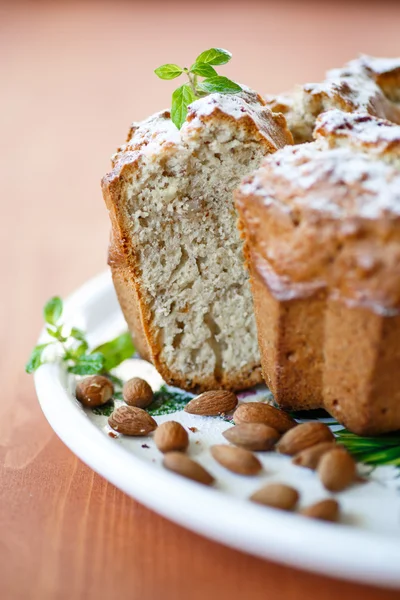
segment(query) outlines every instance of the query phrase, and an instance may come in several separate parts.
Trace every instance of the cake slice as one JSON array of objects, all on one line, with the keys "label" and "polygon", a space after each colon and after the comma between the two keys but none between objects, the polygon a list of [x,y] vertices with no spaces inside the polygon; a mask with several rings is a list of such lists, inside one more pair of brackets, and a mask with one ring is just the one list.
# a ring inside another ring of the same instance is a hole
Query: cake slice
[{"label": "cake slice", "polygon": [[296,87],[292,92],[276,96],[267,96],[267,105],[274,111],[283,113],[296,143],[311,141],[317,116],[331,108],[335,108],[348,112],[357,112],[366,113],[395,122],[400,124],[400,58],[376,58],[363,55],[357,59],[351,61],[342,68],[329,70],[325,79],[322,83],[311,83]]},{"label": "cake slice", "polygon": [[256,93],[246,90],[237,95],[213,94],[196,101],[190,106],[186,121],[179,131],[171,121],[169,111],[162,112],[131,128],[127,142],[113,158],[113,170],[103,179],[102,186],[112,225],[112,235],[109,258],[114,284],[121,306],[139,352],[153,363],[167,383],[194,391],[224,388],[238,390],[261,382],[260,359],[248,275],[243,265],[242,244],[236,225],[237,217],[232,193],[243,177],[257,167],[263,157],[293,141],[282,116],[272,113]]},{"label": "cake slice", "polygon": [[318,117],[315,142],[285,148],[264,159],[262,166],[244,180],[235,198],[246,239],[245,251],[250,269],[263,372],[278,404],[286,409],[299,410],[323,407],[355,433],[368,435],[400,429],[400,126],[366,115],[331,110]]}]

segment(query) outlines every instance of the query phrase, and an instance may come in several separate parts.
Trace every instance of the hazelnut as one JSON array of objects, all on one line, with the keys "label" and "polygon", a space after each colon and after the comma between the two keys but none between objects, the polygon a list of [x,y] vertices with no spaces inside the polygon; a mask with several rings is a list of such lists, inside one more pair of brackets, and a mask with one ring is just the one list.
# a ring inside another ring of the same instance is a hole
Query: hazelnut
[{"label": "hazelnut", "polygon": [[129,406],[133,406],[141,408],[145,408],[150,405],[153,399],[153,393],[152,389],[148,383],[144,380],[138,377],[134,377],[126,382],[123,387],[123,399]]},{"label": "hazelnut", "polygon": [[84,406],[95,407],[105,404],[113,397],[114,389],[112,382],[104,376],[98,375],[90,376],[78,382],[76,389],[76,397]]}]

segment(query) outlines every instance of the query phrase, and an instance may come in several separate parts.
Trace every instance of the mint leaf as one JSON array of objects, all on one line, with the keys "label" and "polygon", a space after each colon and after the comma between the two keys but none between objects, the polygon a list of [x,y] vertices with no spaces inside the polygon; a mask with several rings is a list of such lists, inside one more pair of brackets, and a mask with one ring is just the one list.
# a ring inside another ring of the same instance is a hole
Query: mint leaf
[{"label": "mint leaf", "polygon": [[219,93],[234,94],[239,92],[243,89],[239,85],[227,78],[222,76],[216,76],[204,80],[197,84],[199,88],[208,93]]},{"label": "mint leaf", "polygon": [[183,69],[175,64],[166,64],[159,67],[154,71],[157,76],[162,79],[167,80],[171,80],[177,77],[183,73]]},{"label": "mint leaf", "polygon": [[50,344],[48,343],[35,346],[27,363],[25,367],[25,371],[30,374],[37,370],[41,366],[42,362],[42,356],[44,349]]},{"label": "mint leaf", "polygon": [[63,303],[60,297],[52,297],[46,304],[44,308],[44,318],[45,322],[51,325],[55,325],[61,316],[63,309]]},{"label": "mint leaf", "polygon": [[105,371],[109,371],[117,366],[125,360],[131,357],[135,351],[131,336],[128,331],[113,340],[99,346],[93,350],[93,353],[101,352],[105,360],[103,367]]},{"label": "mint leaf", "polygon": [[78,328],[72,327],[71,331],[70,332],[70,336],[79,341],[86,342],[86,337],[84,332]]},{"label": "mint leaf", "polygon": [[100,352],[97,352],[89,355],[85,354],[79,357],[79,361],[74,365],[69,367],[68,370],[71,373],[78,375],[89,375],[96,374],[104,370],[105,358]]},{"label": "mint leaf", "polygon": [[113,399],[112,399],[105,404],[92,408],[92,412],[97,415],[107,416],[107,417],[111,415],[114,410],[115,404]]},{"label": "mint leaf", "polygon": [[217,76],[217,72],[215,70],[210,64],[204,63],[196,63],[198,62],[194,63],[190,69],[190,72],[203,77],[212,77]]},{"label": "mint leaf", "polygon": [[52,337],[56,339],[59,339],[59,334],[58,330],[54,330],[49,327],[47,327],[46,330],[48,334]]},{"label": "mint leaf", "polygon": [[191,88],[188,84],[184,84],[178,88],[174,91],[172,96],[171,119],[179,130],[184,122],[185,122],[187,114],[187,108],[189,104],[195,100],[194,94]]},{"label": "mint leaf", "polygon": [[232,54],[228,51],[221,48],[212,48],[208,50],[201,53],[196,59],[196,63],[206,63],[212,65],[222,65],[228,63],[232,57]]},{"label": "mint leaf", "polygon": [[74,360],[79,359],[86,353],[88,349],[88,345],[86,341],[84,341],[79,344],[77,348],[76,348],[72,351],[70,351]]}]

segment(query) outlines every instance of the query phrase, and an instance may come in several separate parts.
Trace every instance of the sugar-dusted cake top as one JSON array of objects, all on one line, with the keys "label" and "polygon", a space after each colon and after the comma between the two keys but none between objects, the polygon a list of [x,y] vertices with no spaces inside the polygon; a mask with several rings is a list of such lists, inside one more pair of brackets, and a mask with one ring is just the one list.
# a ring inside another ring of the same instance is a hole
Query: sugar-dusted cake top
[{"label": "sugar-dusted cake top", "polygon": [[112,158],[113,166],[133,160],[139,151],[142,155],[156,154],[170,146],[184,144],[192,137],[196,135],[196,130],[202,128],[206,123],[216,120],[230,120],[242,124],[246,131],[254,130],[255,134],[270,146],[271,152],[293,141],[284,118],[271,112],[260,95],[248,88],[243,87],[243,92],[236,94],[211,94],[195,101],[188,108],[188,114],[185,122],[179,131],[171,120],[168,109],[155,114],[143,121],[132,125],[129,131],[127,141]]}]

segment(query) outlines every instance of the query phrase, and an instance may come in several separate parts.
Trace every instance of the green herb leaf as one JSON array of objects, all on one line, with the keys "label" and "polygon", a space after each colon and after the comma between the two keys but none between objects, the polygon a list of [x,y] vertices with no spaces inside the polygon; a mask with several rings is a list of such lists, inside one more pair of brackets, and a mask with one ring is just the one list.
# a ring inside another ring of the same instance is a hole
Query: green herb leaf
[{"label": "green herb leaf", "polygon": [[109,400],[106,404],[92,408],[92,412],[97,415],[100,415],[109,417],[112,413],[114,410],[115,404],[113,399]]},{"label": "green herb leaf", "polygon": [[75,327],[72,327],[70,332],[70,336],[79,341],[86,342],[86,337],[85,332]]},{"label": "green herb leaf", "polygon": [[185,122],[187,114],[187,108],[191,102],[195,100],[194,94],[191,88],[188,84],[184,84],[178,88],[174,91],[172,96],[171,119],[179,130],[184,122]]},{"label": "green herb leaf", "polygon": [[26,372],[30,374],[37,370],[41,366],[42,362],[42,356],[44,349],[50,344],[48,343],[35,346],[27,363],[25,367]]},{"label": "green herb leaf", "polygon": [[49,335],[54,338],[58,340],[60,336],[60,334],[58,330],[54,330],[49,327],[47,327],[46,330]]},{"label": "green herb leaf", "polygon": [[86,341],[82,341],[74,350],[70,351],[73,360],[80,360],[82,356],[86,353],[88,349],[88,345]]},{"label": "green herb leaf", "polygon": [[215,76],[204,80],[198,84],[199,88],[208,93],[221,93],[234,94],[240,92],[242,89],[238,84],[225,77],[221,76]]},{"label": "green herb leaf", "polygon": [[170,391],[164,384],[154,395],[153,401],[147,409],[150,415],[154,416],[158,416],[173,413],[182,410],[185,406],[193,397],[193,396],[183,392]]},{"label": "green herb leaf", "polygon": [[97,352],[89,355],[85,354],[79,357],[79,361],[74,365],[69,367],[68,370],[71,373],[78,375],[91,375],[99,373],[104,370],[105,358],[101,352]]},{"label": "green herb leaf", "polygon": [[204,63],[196,63],[198,62],[194,63],[190,69],[190,72],[203,77],[213,77],[218,75],[216,71],[210,64]]},{"label": "green herb leaf", "polygon": [[60,297],[52,297],[46,304],[44,308],[44,318],[45,322],[51,325],[55,325],[60,318],[62,314],[63,310],[63,303]]},{"label": "green herb leaf", "polygon": [[154,71],[157,76],[162,79],[167,80],[171,80],[180,76],[183,72],[182,68],[175,64],[166,64],[159,67]]},{"label": "green herb leaf", "polygon": [[105,371],[109,371],[117,366],[125,360],[132,357],[135,351],[131,336],[128,331],[109,342],[103,344],[94,349],[92,353],[96,353],[100,352],[104,356],[105,361],[103,366]]},{"label": "green herb leaf", "polygon": [[221,48],[212,48],[205,51],[200,54],[196,59],[196,63],[207,63],[211,65],[222,65],[228,63],[232,57],[232,54],[228,51]]}]

